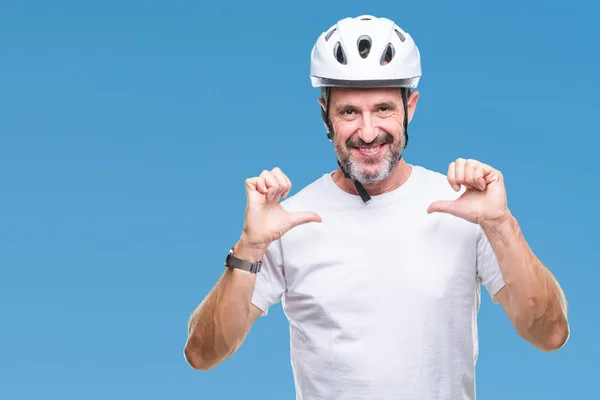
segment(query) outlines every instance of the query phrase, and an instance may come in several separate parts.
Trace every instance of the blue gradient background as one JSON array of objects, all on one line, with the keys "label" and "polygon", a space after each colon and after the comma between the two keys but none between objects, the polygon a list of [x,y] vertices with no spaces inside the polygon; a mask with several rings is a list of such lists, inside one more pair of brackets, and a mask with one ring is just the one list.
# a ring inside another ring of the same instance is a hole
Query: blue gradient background
[{"label": "blue gradient background", "polygon": [[288,326],[279,305],[256,324],[239,353],[209,372],[193,371],[182,358],[188,316],[221,275],[226,251],[239,238],[245,205],[244,178],[279,165],[294,182],[294,192],[336,166],[330,144],[326,141],[317,103],[318,92],[308,79],[310,50],[318,35],[342,17],[369,14],[391,17],[412,34],[421,49],[424,75],[406,159],[441,172],[457,157],[475,157],[500,169],[505,175],[510,205],[533,249],[558,277],[569,298],[572,335],[567,347],[556,353],[541,353],[518,337],[503,312],[484,295],[480,316],[481,354],[477,369],[477,392],[480,399],[588,399],[597,394],[600,324],[596,288],[600,275],[595,248],[598,244],[598,131],[596,119],[599,106],[598,5],[589,1],[463,2],[438,1],[396,2],[329,1],[275,2],[109,1],[2,1],[0,8],[0,399],[294,399],[294,387],[289,361]]}]

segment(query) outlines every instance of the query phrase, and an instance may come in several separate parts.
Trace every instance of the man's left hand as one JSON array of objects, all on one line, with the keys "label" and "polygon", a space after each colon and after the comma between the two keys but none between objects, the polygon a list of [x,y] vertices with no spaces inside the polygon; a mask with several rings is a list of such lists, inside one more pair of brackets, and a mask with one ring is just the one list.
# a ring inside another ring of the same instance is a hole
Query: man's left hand
[{"label": "man's left hand", "polygon": [[490,166],[475,160],[458,158],[455,162],[450,163],[447,176],[449,183],[456,192],[460,191],[462,185],[466,189],[460,197],[452,201],[435,201],[427,209],[428,213],[438,212],[447,213],[477,224],[499,222],[507,218],[510,214],[507,205],[506,193],[502,173]]}]

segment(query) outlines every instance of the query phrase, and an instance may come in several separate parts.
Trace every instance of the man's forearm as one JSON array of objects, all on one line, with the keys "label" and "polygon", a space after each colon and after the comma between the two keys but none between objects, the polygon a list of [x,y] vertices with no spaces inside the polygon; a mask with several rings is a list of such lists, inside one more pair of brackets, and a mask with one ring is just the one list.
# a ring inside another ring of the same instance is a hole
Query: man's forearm
[{"label": "man's forearm", "polygon": [[532,343],[537,347],[546,350],[554,350],[562,346],[568,338],[569,330],[567,319],[567,303],[562,289],[552,274],[533,253],[523,236],[517,221],[510,213],[506,218],[494,222],[481,224],[482,228],[488,239],[496,255],[506,285],[505,289],[507,297],[507,313],[520,335]]},{"label": "man's forearm", "polygon": [[255,279],[254,274],[239,270],[227,270],[210,293],[191,316],[188,327],[188,339],[185,350],[185,354],[188,361],[193,367],[201,369],[208,369],[225,359],[238,347],[246,331],[251,297]]}]

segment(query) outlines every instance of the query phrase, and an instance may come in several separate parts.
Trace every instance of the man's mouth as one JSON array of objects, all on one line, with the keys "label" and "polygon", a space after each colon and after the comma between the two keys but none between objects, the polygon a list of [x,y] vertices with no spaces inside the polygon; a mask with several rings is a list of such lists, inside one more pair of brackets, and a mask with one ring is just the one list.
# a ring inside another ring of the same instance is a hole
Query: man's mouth
[{"label": "man's mouth", "polygon": [[381,152],[385,144],[381,144],[379,145],[363,147],[355,147],[354,150],[355,150],[361,155],[365,157],[371,157],[378,156]]}]

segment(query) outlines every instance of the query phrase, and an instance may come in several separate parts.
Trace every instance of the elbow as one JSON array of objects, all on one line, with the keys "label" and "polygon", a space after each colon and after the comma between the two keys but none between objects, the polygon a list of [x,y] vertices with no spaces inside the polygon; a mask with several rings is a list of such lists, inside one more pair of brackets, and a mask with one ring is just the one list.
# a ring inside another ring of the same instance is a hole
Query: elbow
[{"label": "elbow", "polygon": [[196,370],[202,371],[206,371],[210,369],[210,366],[205,362],[204,358],[199,355],[197,351],[186,346],[184,350],[184,356],[186,361],[190,367]]},{"label": "elbow", "polygon": [[185,358],[189,366],[195,370],[202,371],[207,371],[212,368],[211,367],[208,363],[204,362],[204,360],[195,353],[193,352],[188,352],[188,351],[187,347],[184,352],[185,354]]},{"label": "elbow", "polygon": [[196,370],[203,371],[207,371],[211,369],[215,366],[215,363],[210,361],[210,357],[207,357],[206,352],[201,349],[201,347],[196,344],[194,339],[190,337],[187,342],[184,349],[184,357],[189,366]]},{"label": "elbow", "polygon": [[564,320],[556,324],[555,328],[550,331],[540,342],[537,346],[540,350],[547,352],[553,352],[558,350],[562,348],[567,342],[569,338],[570,334],[570,329],[567,321]]},{"label": "elbow", "polygon": [[202,343],[202,339],[197,336],[190,336],[184,348],[184,356],[187,362],[193,369],[201,371],[207,371],[213,368],[232,355],[236,348],[232,348],[226,345],[222,345],[225,343],[221,338],[220,344],[216,343],[209,344],[207,343]]},{"label": "elbow", "polygon": [[184,352],[184,356],[187,362],[194,370],[207,371],[213,368],[232,355],[240,345],[242,340],[236,336],[237,329],[232,328],[222,321],[218,313],[213,314],[214,321],[207,327],[205,326],[201,329],[197,329],[189,332],[189,336],[185,345]]},{"label": "elbow", "polygon": [[547,320],[530,321],[530,323],[522,324],[520,329],[518,330],[521,337],[525,339],[535,346],[538,349],[545,352],[553,352],[559,350],[567,343],[570,335],[570,330],[569,325],[565,317],[562,316],[551,322]]}]

